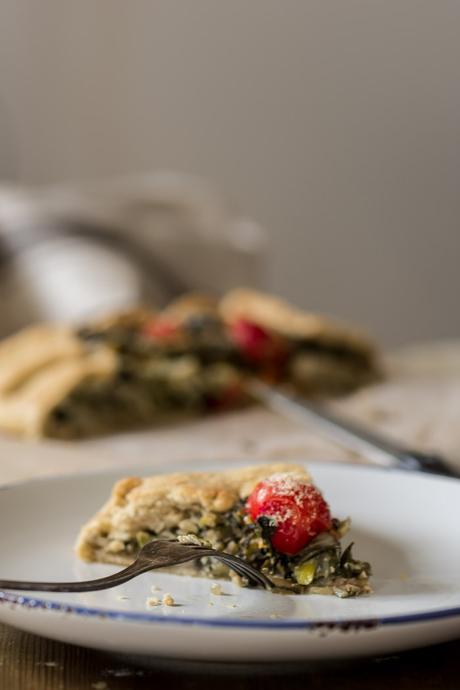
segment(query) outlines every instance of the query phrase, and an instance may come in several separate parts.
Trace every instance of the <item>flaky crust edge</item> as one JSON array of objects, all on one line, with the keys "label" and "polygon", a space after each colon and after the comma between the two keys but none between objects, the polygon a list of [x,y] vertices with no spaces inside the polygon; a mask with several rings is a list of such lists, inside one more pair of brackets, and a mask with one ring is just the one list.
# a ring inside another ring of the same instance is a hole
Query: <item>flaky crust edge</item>
[{"label": "flaky crust edge", "polygon": [[220,314],[225,321],[230,322],[240,318],[249,320],[266,327],[286,337],[301,340],[314,340],[326,347],[334,347],[341,346],[348,349],[369,359],[373,359],[376,353],[376,348],[373,342],[363,333],[329,317],[305,311],[293,306],[286,301],[278,297],[249,288],[237,288],[227,293],[222,299],[219,305]]}]

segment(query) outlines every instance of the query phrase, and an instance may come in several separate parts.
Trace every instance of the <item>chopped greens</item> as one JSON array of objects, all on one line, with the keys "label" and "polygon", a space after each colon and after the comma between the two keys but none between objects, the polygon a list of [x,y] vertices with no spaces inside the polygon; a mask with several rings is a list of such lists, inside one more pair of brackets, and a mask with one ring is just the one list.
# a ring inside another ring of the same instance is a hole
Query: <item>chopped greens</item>
[{"label": "chopped greens", "polygon": [[[263,517],[254,523],[246,513],[245,505],[242,500],[233,510],[225,513],[210,512],[201,514],[191,512],[183,518],[177,528],[163,531],[157,534],[149,529],[136,532],[135,538],[125,543],[125,552],[133,555],[148,542],[158,538],[177,539],[182,543],[209,546],[243,558],[254,567],[267,575],[284,591],[288,588],[294,593],[308,593],[333,594],[341,598],[360,595],[370,592],[368,581],[371,571],[369,563],[352,558],[352,543],[342,551],[340,540],[349,529],[349,520],[342,521],[334,520],[332,529],[317,536],[298,554],[291,556],[274,551],[270,541],[270,534],[273,529],[273,524],[270,518]],[[228,567],[212,558],[206,557],[200,559],[198,564],[201,572],[212,578],[229,576]]]}]

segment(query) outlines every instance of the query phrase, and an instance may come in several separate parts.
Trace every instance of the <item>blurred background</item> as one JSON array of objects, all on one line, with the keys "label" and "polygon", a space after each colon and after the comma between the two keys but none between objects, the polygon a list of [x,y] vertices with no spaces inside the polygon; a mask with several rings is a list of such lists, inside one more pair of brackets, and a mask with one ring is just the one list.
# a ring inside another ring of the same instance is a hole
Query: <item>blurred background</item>
[{"label": "blurred background", "polygon": [[[329,312],[367,327],[386,344],[460,335],[457,304],[459,286],[460,219],[460,2],[456,0],[225,0],[78,0],[0,0],[0,178],[4,184],[0,199],[0,222],[7,242],[27,225],[26,236],[50,224],[57,208],[72,207],[80,222],[84,207],[93,209],[89,221],[109,225],[117,215],[121,226],[139,229],[139,209],[163,209],[161,231],[152,244],[156,248],[171,226],[164,219],[164,205],[185,208],[189,226],[199,217],[211,233],[219,227],[235,257],[228,264],[217,244],[209,255],[197,248],[193,276],[228,269],[222,285],[252,280],[308,308]],[[22,273],[40,265],[39,274],[48,273],[43,255],[27,263],[23,253]],[[170,256],[184,255],[184,239],[180,234],[164,252]],[[2,277],[5,295],[18,294],[16,277]],[[174,271],[182,277],[192,259],[190,246]],[[55,246],[56,256],[78,255],[76,244]],[[23,306],[9,308],[13,324]],[[152,175],[156,171],[177,171],[182,176]],[[135,206],[137,222],[126,219]],[[84,251],[77,262],[88,265]],[[13,302],[5,296],[3,311]]]}]

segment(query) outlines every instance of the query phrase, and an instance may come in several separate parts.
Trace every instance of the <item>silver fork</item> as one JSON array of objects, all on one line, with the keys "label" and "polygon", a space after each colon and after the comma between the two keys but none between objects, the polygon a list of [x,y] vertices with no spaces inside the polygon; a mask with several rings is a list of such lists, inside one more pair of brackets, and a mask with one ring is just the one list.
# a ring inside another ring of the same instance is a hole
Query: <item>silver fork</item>
[{"label": "silver fork", "polygon": [[176,565],[204,557],[213,557],[222,562],[241,576],[246,578],[251,582],[266,589],[271,589],[275,586],[264,574],[258,571],[241,558],[205,547],[193,544],[184,544],[177,541],[163,540],[156,540],[146,544],[140,551],[135,561],[124,569],[114,574],[101,578],[91,580],[75,582],[43,582],[7,580],[0,580],[0,589],[60,592],[85,592],[106,589],[122,584],[139,575],[154,569]]}]

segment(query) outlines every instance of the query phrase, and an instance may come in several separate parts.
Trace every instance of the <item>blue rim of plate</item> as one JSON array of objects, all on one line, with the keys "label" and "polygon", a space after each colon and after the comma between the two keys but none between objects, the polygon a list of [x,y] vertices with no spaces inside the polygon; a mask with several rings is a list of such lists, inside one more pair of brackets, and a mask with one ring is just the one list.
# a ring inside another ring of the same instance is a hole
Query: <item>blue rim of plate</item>
[{"label": "blue rim of plate", "polygon": [[[171,618],[147,613],[131,612],[93,607],[77,606],[55,601],[19,594],[0,589],[0,604],[8,604],[31,610],[38,610],[69,614],[101,620],[118,621],[153,624],[186,625],[206,627],[278,630],[355,630],[365,630],[370,631],[379,627],[433,622],[439,620],[460,617],[460,606],[410,614],[386,616],[374,618],[338,619],[319,621],[306,620],[290,621],[257,619],[249,620],[219,618],[211,619],[192,617],[175,616]],[[0,485],[0,491],[36,482],[77,477],[82,477],[81,473],[68,474],[40,477]],[[328,462],[327,466],[338,465],[343,469],[351,470],[357,467],[365,470],[401,473],[407,477],[408,471],[397,468],[368,465],[350,465],[339,462]],[[425,475],[421,473],[413,473],[420,478],[450,482],[458,480],[435,475]],[[89,475],[112,474],[111,470],[105,471],[96,471],[83,473]],[[310,461],[309,466],[316,464]]]},{"label": "blue rim of plate", "polygon": [[273,629],[298,630],[354,630],[370,630],[385,626],[431,622],[448,618],[460,617],[460,606],[446,609],[402,615],[387,616],[376,618],[341,619],[320,621],[302,620],[298,621],[262,620],[236,620],[220,618],[210,619],[195,617],[183,617],[179,616],[172,618],[137,612],[128,612],[90,607],[78,606],[16,594],[6,591],[0,591],[0,603],[20,606],[30,610],[42,610],[70,614],[102,620],[115,620],[128,622],[191,625],[204,627]]}]

